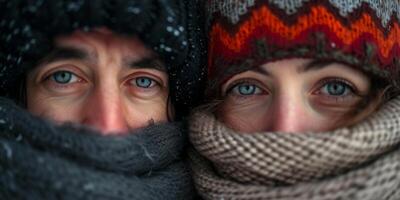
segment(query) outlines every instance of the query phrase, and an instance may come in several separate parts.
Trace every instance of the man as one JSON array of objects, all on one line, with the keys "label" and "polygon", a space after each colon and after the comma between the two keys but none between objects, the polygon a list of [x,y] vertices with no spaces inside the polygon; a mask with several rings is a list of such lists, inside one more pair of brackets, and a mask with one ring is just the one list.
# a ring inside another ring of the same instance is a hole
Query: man
[{"label": "man", "polygon": [[14,1],[0,1],[0,96],[0,199],[190,199],[193,193],[190,175],[182,158],[186,140],[181,124],[172,122],[183,118],[190,108],[195,105],[201,93],[200,83],[204,72],[202,65],[203,49],[200,16],[196,1],[105,1],[39,1],[18,0]]}]

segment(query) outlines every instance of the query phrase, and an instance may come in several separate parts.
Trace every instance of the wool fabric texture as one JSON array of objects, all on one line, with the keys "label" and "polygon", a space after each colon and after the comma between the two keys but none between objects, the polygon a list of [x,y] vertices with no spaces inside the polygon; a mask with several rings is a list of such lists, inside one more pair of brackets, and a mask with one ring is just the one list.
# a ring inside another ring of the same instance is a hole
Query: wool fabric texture
[{"label": "wool fabric texture", "polygon": [[203,29],[203,9],[199,9],[198,0],[119,0],[115,1],[107,0],[59,0],[55,1],[51,0],[36,1],[24,0],[0,0],[0,96],[14,97],[18,95],[18,85],[29,70],[36,66],[38,61],[50,53],[53,47],[53,41],[56,36],[68,34],[76,30],[90,31],[91,28],[106,27],[114,32],[125,35],[135,35],[146,45],[160,56],[165,63],[169,77],[169,83],[171,100],[178,115],[186,114],[189,109],[198,102],[201,96],[202,81],[205,75],[205,45]]},{"label": "wool fabric texture", "polygon": [[125,136],[103,136],[93,130],[75,125],[64,125],[58,126],[31,115],[6,99],[0,97],[0,199],[63,199],[67,200],[114,199],[141,199],[161,199],[166,200],[191,199],[193,191],[191,176],[187,166],[183,159],[183,154],[187,137],[182,132],[182,127],[180,123],[171,123],[149,126]]},{"label": "wool fabric texture", "polygon": [[208,71],[210,80],[217,79],[215,84],[220,85],[225,79],[220,77],[233,75],[261,65],[268,62],[288,58],[309,58],[340,62],[357,68],[380,77],[389,79],[396,85],[400,76],[400,64],[399,60],[400,54],[400,1],[394,0],[384,0],[378,1],[370,0],[268,0],[207,0],[209,43]]},{"label": "wool fabric texture", "polygon": [[216,119],[213,115],[202,112],[198,112],[193,115],[190,130],[190,139],[195,150],[191,152],[191,159],[195,184],[198,191],[204,199],[237,199],[300,200],[331,200],[335,199],[370,200],[396,200],[400,198],[400,98],[398,97],[388,103],[378,112],[364,121],[352,127],[340,128],[330,132],[316,133],[291,133],[263,132],[251,134],[240,133],[230,129]]}]

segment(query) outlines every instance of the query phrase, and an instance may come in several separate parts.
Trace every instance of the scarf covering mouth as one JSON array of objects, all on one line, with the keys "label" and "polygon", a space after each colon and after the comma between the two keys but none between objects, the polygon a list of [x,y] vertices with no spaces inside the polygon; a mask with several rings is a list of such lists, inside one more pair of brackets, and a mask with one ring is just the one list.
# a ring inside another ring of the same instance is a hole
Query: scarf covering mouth
[{"label": "scarf covering mouth", "polygon": [[169,123],[149,126],[125,136],[103,136],[92,130],[74,125],[66,125],[58,126],[33,116],[6,99],[0,97],[0,199],[61,199],[72,200],[127,199],[154,200],[159,199],[168,200],[191,199],[193,192],[192,182],[188,168],[182,157],[187,138],[182,132],[182,123]]},{"label": "scarf covering mouth", "polygon": [[355,126],[337,129],[331,132],[317,133],[284,133],[272,132],[245,134],[234,131],[225,126],[212,115],[204,112],[195,112],[192,116],[190,128],[190,140],[194,148],[190,153],[190,158],[196,189],[204,199],[238,199],[299,200],[396,200],[400,199],[400,98],[397,97],[384,105],[377,113]]}]

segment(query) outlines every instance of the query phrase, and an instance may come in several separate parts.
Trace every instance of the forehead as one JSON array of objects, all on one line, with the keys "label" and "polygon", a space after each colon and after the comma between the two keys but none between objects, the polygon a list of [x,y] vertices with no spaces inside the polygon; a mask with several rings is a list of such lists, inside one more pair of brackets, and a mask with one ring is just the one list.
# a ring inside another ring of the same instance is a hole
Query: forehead
[{"label": "forehead", "polygon": [[101,59],[102,55],[103,56],[111,55],[117,58],[129,59],[131,61],[135,61],[152,56],[154,53],[150,49],[146,47],[144,43],[134,35],[130,36],[120,35],[112,32],[106,29],[96,29],[90,32],[76,31],[69,35],[60,36],[55,39],[55,44],[56,48],[64,48],[75,49],[85,53],[88,57],[93,58]]}]

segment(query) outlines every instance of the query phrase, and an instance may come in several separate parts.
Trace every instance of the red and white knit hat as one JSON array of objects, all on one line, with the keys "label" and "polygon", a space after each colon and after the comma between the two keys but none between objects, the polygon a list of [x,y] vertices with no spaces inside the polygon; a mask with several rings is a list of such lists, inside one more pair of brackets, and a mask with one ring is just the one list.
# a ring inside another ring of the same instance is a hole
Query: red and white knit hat
[{"label": "red and white knit hat", "polygon": [[209,43],[208,70],[210,79],[221,78],[222,74],[234,74],[262,64],[271,61],[287,58],[311,58],[337,61],[361,69],[370,74],[389,79],[395,82],[399,80],[400,74],[400,0],[395,0],[207,0]]}]

